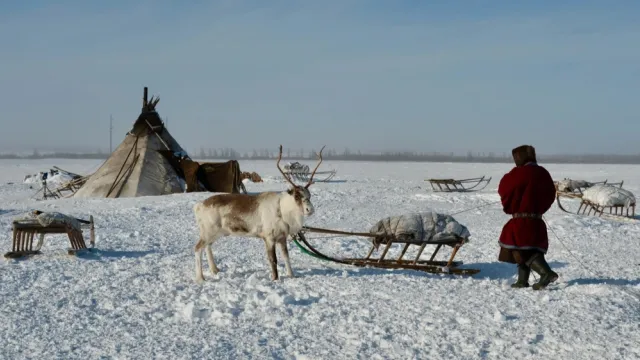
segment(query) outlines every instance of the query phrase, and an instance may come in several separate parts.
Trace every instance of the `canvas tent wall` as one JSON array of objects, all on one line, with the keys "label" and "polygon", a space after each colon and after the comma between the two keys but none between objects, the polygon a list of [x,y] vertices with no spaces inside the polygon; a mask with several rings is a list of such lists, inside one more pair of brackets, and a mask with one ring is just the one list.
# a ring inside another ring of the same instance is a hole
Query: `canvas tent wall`
[{"label": "canvas tent wall", "polygon": [[184,192],[184,182],[182,176],[179,172],[161,152],[170,152],[173,156],[189,158],[187,154],[172,136],[166,128],[155,108],[160,98],[147,100],[147,89],[145,86],[142,111],[132,128],[126,135],[123,141],[97,171],[89,177],[84,185],[75,193],[73,197],[129,197],[161,195]]},{"label": "canvas tent wall", "polygon": [[147,100],[148,91],[145,86],[142,111],[123,141],[95,173],[90,176],[82,187],[74,193],[74,197],[91,197],[104,198],[148,196],[163,195],[185,192],[202,191],[237,193],[246,191],[240,177],[240,168],[238,162],[234,160],[221,163],[200,163],[193,161],[167,130],[156,109],[159,98]]}]

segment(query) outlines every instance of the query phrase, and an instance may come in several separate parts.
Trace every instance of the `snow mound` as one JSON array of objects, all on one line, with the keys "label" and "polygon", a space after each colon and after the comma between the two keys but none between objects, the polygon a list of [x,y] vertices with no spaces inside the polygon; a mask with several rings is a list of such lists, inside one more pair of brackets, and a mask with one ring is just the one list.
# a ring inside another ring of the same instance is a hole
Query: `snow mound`
[{"label": "snow mound", "polygon": [[387,217],[379,221],[370,229],[370,233],[379,234],[391,235],[404,240],[411,240],[416,242],[448,240],[454,236],[466,239],[471,236],[469,230],[458,222],[451,216],[429,211],[430,212],[411,213],[397,216]]},{"label": "snow mound", "polygon": [[634,194],[627,190],[609,185],[599,184],[584,190],[582,199],[601,206],[623,206],[628,207],[636,203],[636,200]]}]

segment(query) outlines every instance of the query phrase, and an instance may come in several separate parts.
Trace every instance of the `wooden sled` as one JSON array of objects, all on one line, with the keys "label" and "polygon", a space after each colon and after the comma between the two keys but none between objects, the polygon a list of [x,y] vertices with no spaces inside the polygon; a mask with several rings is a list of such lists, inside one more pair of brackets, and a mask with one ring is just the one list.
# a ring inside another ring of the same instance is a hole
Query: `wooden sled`
[{"label": "wooden sled", "polygon": [[81,177],[64,183],[57,188],[53,190],[48,186],[46,181],[42,181],[42,188],[37,191],[34,195],[35,196],[42,192],[42,197],[37,200],[57,199],[64,198],[69,198],[73,196],[77,190],[79,190],[84,184],[87,181],[88,177]]},{"label": "wooden sled", "polygon": [[[617,183],[608,183],[608,180],[597,182],[588,182],[588,186],[575,186],[577,187],[567,189],[563,191],[558,188],[560,182],[556,181],[554,183],[556,188],[556,192],[562,196],[570,197],[574,197],[574,195],[582,195],[584,190],[592,186],[597,185],[603,185],[607,184],[612,186],[616,186],[622,188],[624,181],[621,181]],[[571,179],[565,179],[563,180],[573,180]]]},{"label": "wooden sled", "polygon": [[[462,192],[479,191],[483,189],[488,185],[491,180],[491,177],[485,180],[485,176],[481,176],[483,177],[458,180],[454,179],[427,179],[424,181],[429,181],[432,188],[434,192]],[[483,183],[485,184],[480,188],[476,188]],[[468,185],[473,184],[472,187]]]},{"label": "wooden sled", "polygon": [[[556,193],[556,201],[560,209],[564,212],[575,215],[591,215],[619,220],[631,220],[635,221],[638,220],[635,216],[636,203],[634,202],[627,207],[623,205],[605,206],[599,205],[582,198],[582,194],[568,193]],[[581,200],[579,208],[576,212],[571,212],[564,207],[560,200],[561,197],[570,198],[576,198]]]},{"label": "wooden sled", "polygon": [[[19,258],[25,256],[40,254],[40,250],[43,244],[45,234],[67,234],[69,238],[71,247],[68,251],[68,255],[75,255],[81,252],[90,250],[86,245],[84,240],[82,231],[61,223],[53,223],[47,227],[43,226],[35,219],[27,219],[13,221],[13,230],[12,251],[3,254],[5,258]],[[91,249],[95,244],[95,234],[93,216],[90,216],[89,220],[75,219],[83,225],[88,225],[90,233],[89,240]],[[34,244],[34,238],[36,234],[40,234],[36,244]]]},{"label": "wooden sled", "polygon": [[53,166],[52,170],[55,170],[72,178],[72,179],[64,183],[52,190],[48,185],[47,178],[40,179],[42,187],[34,194],[34,197],[42,192],[42,197],[37,200],[55,199],[64,198],[68,198],[74,195],[76,191],[82,187],[89,177],[90,176],[83,176],[67,171],[56,166]]},{"label": "wooden sled", "polygon": [[[291,170],[289,171],[285,171],[286,175],[291,177],[291,178],[301,182],[308,182],[312,172],[306,171],[301,171]],[[326,182],[332,179],[336,174],[337,170],[332,170],[330,171],[322,171],[316,172],[314,178],[314,182]],[[324,177],[316,180],[317,175],[324,176]]]},{"label": "wooden sled", "polygon": [[[391,269],[406,269],[415,270],[438,274],[472,275],[481,271],[476,269],[458,268],[464,263],[453,260],[459,249],[466,241],[462,238],[457,237],[436,241],[418,241],[411,239],[400,239],[393,236],[384,236],[368,233],[360,233],[309,227],[305,227],[293,239],[296,244],[303,252],[320,259],[348,265],[363,267],[373,267]],[[376,239],[377,244],[373,244],[367,255],[363,258],[336,258],[325,255],[313,247],[307,240],[304,234],[305,232],[331,234],[367,237]],[[452,246],[453,250],[447,261],[435,261],[435,257],[443,245]],[[385,257],[393,244],[404,245],[400,254],[397,259],[386,259]],[[413,260],[402,259],[411,245],[419,246],[418,254]],[[437,245],[429,260],[418,260],[427,245]],[[385,245],[379,258],[372,258],[372,254],[376,251],[379,245]]]},{"label": "wooden sled", "polygon": [[80,177],[64,183],[55,190],[56,193],[60,195],[60,197],[67,198],[72,197],[75,193],[77,191],[85,184],[89,177]]}]

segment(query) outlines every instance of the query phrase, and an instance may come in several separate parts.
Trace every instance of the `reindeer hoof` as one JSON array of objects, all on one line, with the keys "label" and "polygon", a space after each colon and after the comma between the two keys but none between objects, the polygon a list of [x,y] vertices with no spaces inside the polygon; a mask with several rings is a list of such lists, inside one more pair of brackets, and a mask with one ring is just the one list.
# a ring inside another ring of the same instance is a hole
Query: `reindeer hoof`
[{"label": "reindeer hoof", "polygon": [[197,276],[195,279],[195,281],[197,284],[201,284],[204,283],[204,277]]},{"label": "reindeer hoof", "polygon": [[214,275],[214,276],[218,274],[219,273],[219,269],[217,268],[212,268],[211,271],[212,275]]},{"label": "reindeer hoof", "polygon": [[271,276],[271,280],[274,281],[278,281],[279,277],[278,279],[278,276]]}]

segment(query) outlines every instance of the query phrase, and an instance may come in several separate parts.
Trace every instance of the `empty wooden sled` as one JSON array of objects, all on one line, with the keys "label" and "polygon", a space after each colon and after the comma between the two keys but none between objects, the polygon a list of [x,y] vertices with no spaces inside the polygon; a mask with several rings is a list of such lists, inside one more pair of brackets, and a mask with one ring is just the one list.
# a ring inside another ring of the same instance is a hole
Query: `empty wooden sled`
[{"label": "empty wooden sled", "polygon": [[[306,227],[293,238],[295,244],[305,253],[312,256],[324,260],[349,265],[363,267],[371,267],[391,269],[407,269],[439,274],[466,275],[472,275],[478,273],[478,269],[459,268],[463,261],[453,261],[461,246],[465,243],[465,239],[458,237],[453,237],[437,241],[416,241],[412,239],[402,239],[389,235],[382,236],[370,233],[360,233],[310,227]],[[305,232],[366,237],[374,239],[372,246],[364,258],[338,258],[325,255],[312,246],[305,237]],[[447,261],[438,261],[434,260],[438,252],[444,245],[452,247],[452,252]],[[395,259],[389,259],[385,258],[389,250],[393,244],[403,245],[400,255]],[[436,246],[429,260],[419,260],[427,244]],[[412,259],[402,259],[411,245],[419,247],[417,255]],[[377,250],[379,245],[384,245],[380,258],[372,258],[373,253]]]},{"label": "empty wooden sled", "polygon": [[[424,179],[429,182],[434,192],[460,192],[479,191],[483,189],[488,185],[491,180],[491,176],[486,180],[484,176],[476,178],[464,179],[456,180],[458,179]],[[479,188],[477,187],[484,183],[484,186]]]},{"label": "empty wooden sled", "polygon": [[[318,172],[317,168],[311,173],[309,166],[302,164],[298,162],[295,162],[284,165],[284,174],[290,178],[299,181],[304,182],[308,182],[310,178],[314,178],[314,182],[326,182],[332,179],[336,174],[336,170],[322,171]],[[319,176],[321,177],[319,179],[313,176]],[[321,157],[322,148],[319,155]]]},{"label": "empty wooden sled", "polygon": [[[37,219],[13,220],[12,250],[4,254],[4,258],[19,258],[25,256],[40,254],[40,250],[44,242],[44,238],[45,234],[67,234],[72,248],[68,249],[68,255],[74,255],[80,252],[89,250],[84,240],[82,230],[59,222],[54,222],[47,226],[41,225]],[[89,229],[89,239],[90,247],[93,248],[95,244],[95,233],[93,216],[90,216],[89,220],[76,219],[82,226],[86,225]],[[37,242],[35,242],[35,235],[38,234]],[[36,214],[41,213],[36,210]]]}]

